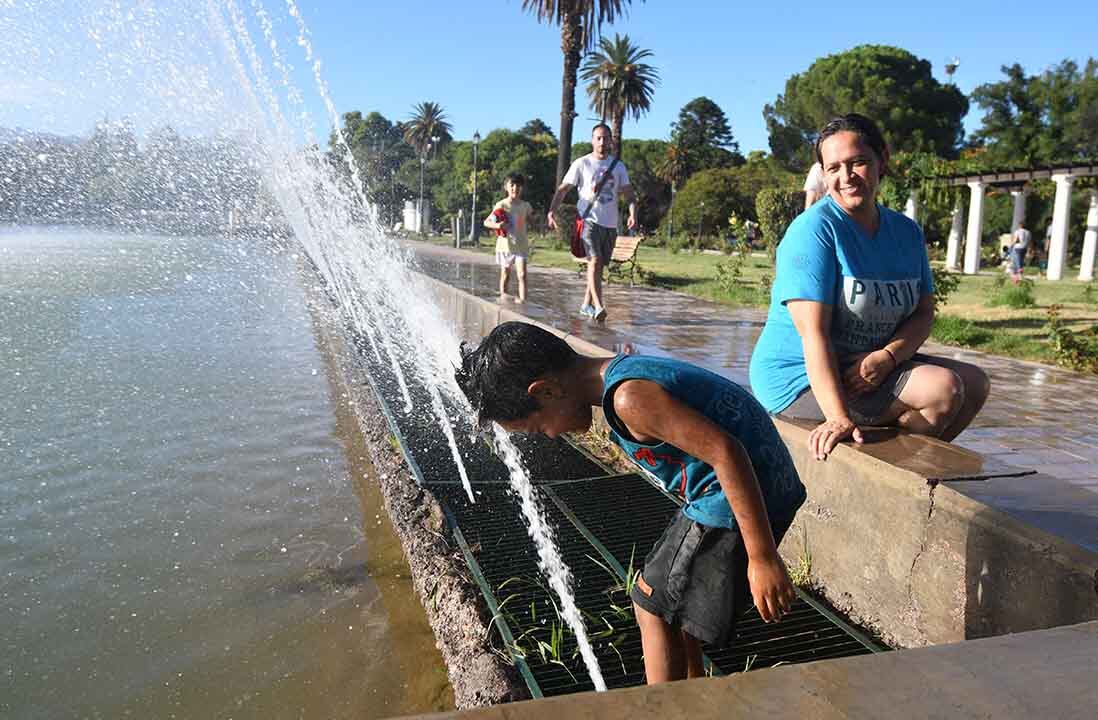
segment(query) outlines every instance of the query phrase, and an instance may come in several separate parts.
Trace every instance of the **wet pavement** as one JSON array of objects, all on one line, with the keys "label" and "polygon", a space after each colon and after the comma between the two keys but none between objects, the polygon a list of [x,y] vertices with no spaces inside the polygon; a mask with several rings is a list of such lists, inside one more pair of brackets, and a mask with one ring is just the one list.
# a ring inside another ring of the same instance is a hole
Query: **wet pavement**
[{"label": "wet pavement", "polygon": [[[979,417],[954,443],[983,456],[986,467],[1012,467],[1038,470],[1044,476],[1058,479],[1063,502],[1077,509],[1080,502],[1093,508],[1098,494],[1098,377],[1031,362],[1022,361],[927,342],[922,350],[931,354],[963,360],[981,366],[992,380],[992,393]],[[583,278],[576,272],[532,266],[528,274],[528,299],[524,306],[505,299],[504,306],[606,348],[675,357],[707,368],[747,386],[750,354],[765,321],[765,310],[726,306],[672,291],[615,284],[606,287],[607,322],[600,325],[577,315],[584,288]],[[421,269],[430,276],[481,297],[498,300],[498,269],[490,255],[420,243],[413,244]],[[978,497],[980,490],[965,493]]]}]

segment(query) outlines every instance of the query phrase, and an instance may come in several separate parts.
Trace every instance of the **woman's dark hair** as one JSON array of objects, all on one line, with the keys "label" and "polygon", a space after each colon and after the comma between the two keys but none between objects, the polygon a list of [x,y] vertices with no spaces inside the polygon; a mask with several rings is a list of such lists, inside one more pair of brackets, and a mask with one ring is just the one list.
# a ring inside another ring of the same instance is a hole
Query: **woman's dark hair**
[{"label": "woman's dark hair", "polygon": [[536,379],[568,369],[579,356],[562,338],[537,326],[520,322],[507,322],[498,326],[473,350],[463,342],[461,346],[462,364],[455,372],[457,382],[476,412],[478,426],[493,421],[503,422],[525,418],[541,407],[528,391],[529,385]]},{"label": "woman's dark hair", "polygon": [[505,183],[511,183],[518,187],[523,187],[525,184],[525,178],[522,174],[517,172],[513,172],[508,175],[505,179]]},{"label": "woman's dark hair", "polygon": [[821,129],[815,144],[815,152],[816,160],[822,165],[821,145],[827,138],[840,132],[853,132],[863,139],[877,155],[883,170],[885,157],[887,150],[887,144],[880,130],[873,120],[863,115],[856,113],[849,113],[832,119]]}]

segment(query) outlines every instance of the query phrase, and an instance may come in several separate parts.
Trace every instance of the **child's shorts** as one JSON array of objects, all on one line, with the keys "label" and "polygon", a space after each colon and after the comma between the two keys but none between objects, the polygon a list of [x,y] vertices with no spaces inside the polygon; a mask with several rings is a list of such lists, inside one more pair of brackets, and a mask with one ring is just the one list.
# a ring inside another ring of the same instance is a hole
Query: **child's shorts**
[{"label": "child's shorts", "polygon": [[[646,558],[643,571],[632,589],[631,598],[638,606],[705,643],[718,647],[728,645],[732,640],[738,618],[753,606],[747,574],[747,554],[739,529],[714,528],[697,523],[681,512],[672,521]],[[792,522],[793,513],[786,520],[771,521],[775,544],[779,543]]]},{"label": "child's shorts", "polygon": [[516,260],[521,260],[524,264],[528,258],[525,255],[500,251],[496,251],[496,257],[497,263],[501,268],[510,269],[514,264]]}]

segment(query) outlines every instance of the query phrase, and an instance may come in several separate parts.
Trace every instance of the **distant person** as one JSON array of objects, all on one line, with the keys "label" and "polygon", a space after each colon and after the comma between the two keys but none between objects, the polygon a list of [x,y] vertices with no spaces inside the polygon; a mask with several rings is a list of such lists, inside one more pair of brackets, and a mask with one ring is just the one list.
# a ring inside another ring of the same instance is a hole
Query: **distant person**
[{"label": "distant person", "polygon": [[839,442],[850,437],[861,443],[864,426],[893,426],[951,441],[971,422],[987,398],[990,384],[984,372],[974,365],[918,353],[929,336],[934,316],[934,286],[922,231],[914,221],[875,202],[880,181],[886,173],[889,153],[878,127],[863,115],[849,114],[833,119],[821,130],[815,153],[824,171],[829,194],[793,221],[779,245],[769,315],[750,362],[750,381],[757,398],[770,413],[817,422],[809,437],[810,451],[823,461]]},{"label": "distant person", "polygon": [[611,132],[606,124],[600,123],[593,128],[592,135],[593,152],[573,161],[551,201],[547,218],[550,229],[557,229],[555,216],[561,202],[573,187],[578,188],[579,196],[577,212],[584,221],[582,237],[587,259],[587,279],[584,297],[579,313],[583,316],[603,322],[607,317],[602,290],[602,270],[609,262],[616,242],[618,222],[618,195],[625,197],[629,207],[627,226],[632,231],[636,226],[636,202],[626,168],[612,152]]},{"label": "distant person", "polygon": [[804,186],[805,198],[805,210],[809,209],[815,202],[827,195],[827,188],[821,166],[819,162],[814,162],[806,178]]},{"label": "distant person", "polygon": [[517,293],[516,302],[524,303],[527,296],[527,264],[530,250],[527,233],[528,224],[532,216],[532,206],[522,199],[525,181],[524,176],[518,173],[511,173],[505,181],[504,188],[507,196],[496,203],[492,211],[483,222],[484,226],[497,231],[497,238],[495,250],[496,260],[500,267],[499,291],[500,299],[505,299],[510,272],[513,266],[517,277]]},{"label": "distant person", "polygon": [[1026,253],[1031,244],[1032,234],[1027,228],[1026,230],[1024,221],[1019,223],[1018,227],[1013,234],[1013,243],[1010,249],[1010,267],[1013,281],[1018,284],[1022,278]]},{"label": "distant person", "polygon": [[1052,237],[1052,222],[1050,221],[1047,226],[1041,256],[1039,263],[1039,268],[1042,273],[1047,273]]},{"label": "distant person", "polygon": [[[737,619],[754,604],[764,622],[779,621],[789,612],[796,594],[777,547],[807,495],[788,450],[768,414],[747,390],[719,375],[674,359],[621,354],[609,359],[577,354],[562,338],[537,326],[509,321],[496,327],[474,351],[462,346],[462,363],[456,379],[475,409],[480,423],[497,422],[510,432],[540,433],[555,439],[560,433],[588,431],[592,421],[592,407],[600,407],[610,428],[610,439],[635,463],[658,478],[665,489],[685,502],[647,557],[630,593],[642,641],[646,677],[648,684],[704,676],[701,642],[723,647],[733,640]],[[629,513],[627,500],[615,511]]]}]

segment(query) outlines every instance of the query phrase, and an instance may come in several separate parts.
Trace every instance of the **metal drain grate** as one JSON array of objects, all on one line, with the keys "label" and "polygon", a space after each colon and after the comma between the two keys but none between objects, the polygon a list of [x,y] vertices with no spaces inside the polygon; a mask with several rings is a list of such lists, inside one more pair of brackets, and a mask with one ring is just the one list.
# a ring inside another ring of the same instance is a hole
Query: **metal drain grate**
[{"label": "metal drain grate", "polygon": [[[569,636],[554,645],[554,626],[559,624],[554,597],[541,579],[536,554],[515,499],[509,494],[506,467],[467,427],[456,427],[457,442],[475,491],[476,503],[467,501],[449,447],[430,411],[430,398],[406,360],[401,360],[414,410],[404,413],[404,398],[390,364],[379,361],[366,344],[359,342],[359,355],[367,367],[371,383],[398,443],[419,482],[429,488],[444,506],[452,529],[481,588],[505,646],[535,697],[591,690],[592,685]],[[555,532],[561,555],[572,571],[577,606],[581,609],[608,687],[644,684],[641,640],[623,586],[630,560],[637,568],[678,508],[674,500],[639,474],[614,475],[565,441],[534,436],[515,438],[541,494],[546,515]],[[767,625],[753,612],[741,619],[733,648],[706,648],[715,673],[730,673],[756,667],[867,653],[882,650],[809,597],[802,595],[793,612],[780,624]]]}]

